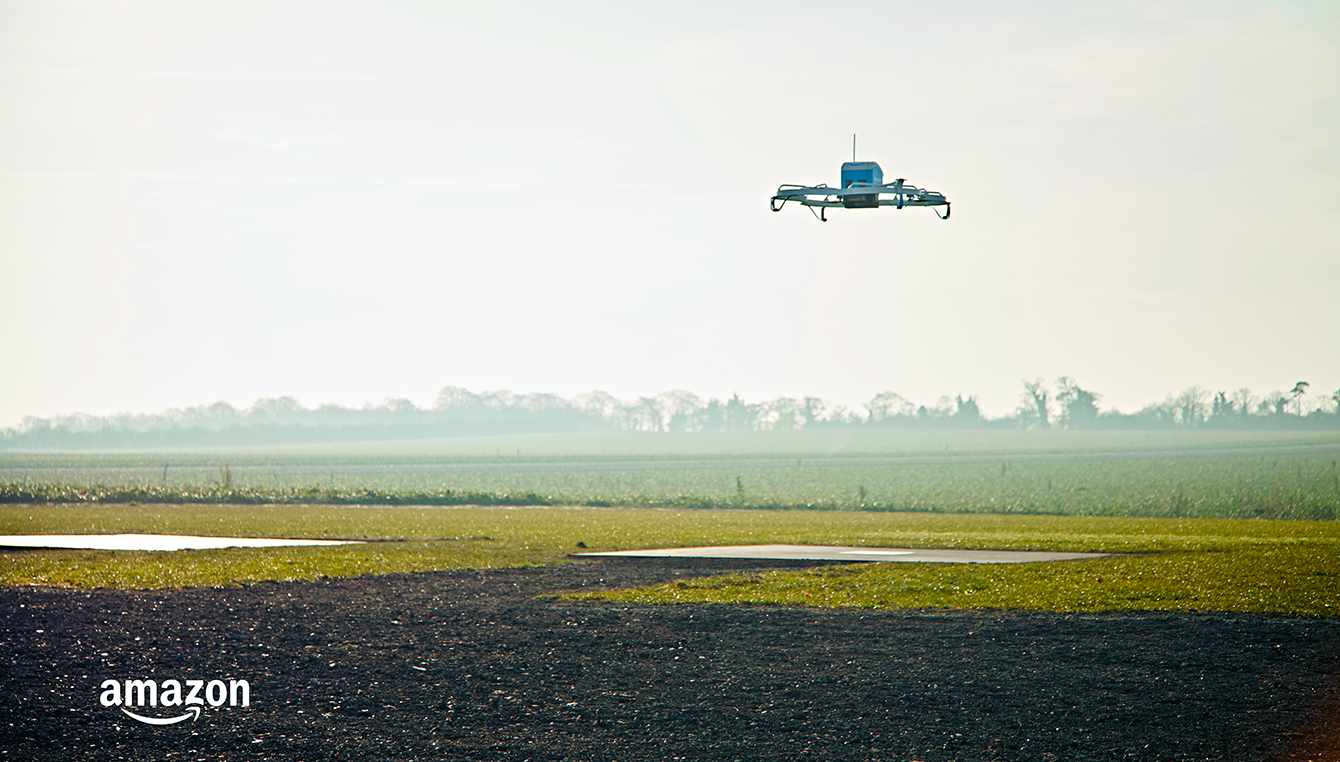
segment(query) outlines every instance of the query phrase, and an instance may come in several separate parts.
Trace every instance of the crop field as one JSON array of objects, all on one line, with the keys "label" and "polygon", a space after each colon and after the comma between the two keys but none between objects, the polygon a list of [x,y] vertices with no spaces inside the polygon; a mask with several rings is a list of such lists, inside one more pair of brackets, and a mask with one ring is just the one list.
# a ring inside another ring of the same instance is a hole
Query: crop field
[{"label": "crop field", "polygon": [[136,501],[140,502],[611,505],[847,509],[964,513],[1332,519],[1340,516],[1340,435],[1212,432],[1005,432],[917,433],[900,432],[814,432],[706,435],[638,434],[505,437],[401,443],[183,452],[0,454],[0,500],[16,502]]},{"label": "crop field", "polygon": [[254,536],[298,536],[384,540],[355,546],[172,552],[34,551],[0,553],[0,584],[104,588],[228,586],[252,582],[564,563],[574,550],[776,542],[886,546],[1102,551],[1124,554],[1090,561],[996,566],[873,564],[848,568],[704,578],[649,589],[592,593],[586,597],[649,603],[686,602],[757,603],[870,608],[1016,608],[1058,611],[1157,610],[1230,611],[1331,616],[1340,615],[1340,522],[1021,516],[950,516],[914,513],[560,508],[432,508],[316,506],[0,506],[0,533],[146,532]]}]

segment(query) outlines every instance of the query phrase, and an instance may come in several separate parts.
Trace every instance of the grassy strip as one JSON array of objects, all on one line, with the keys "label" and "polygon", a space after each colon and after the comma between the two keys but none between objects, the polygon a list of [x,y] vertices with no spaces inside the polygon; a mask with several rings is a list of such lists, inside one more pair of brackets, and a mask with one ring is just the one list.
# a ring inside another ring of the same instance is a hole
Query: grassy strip
[{"label": "grassy strip", "polygon": [[[378,506],[561,506],[601,508],[624,507],[688,509],[793,511],[797,510],[897,512],[911,510],[904,505],[866,499],[854,505],[850,499],[783,501],[743,497],[721,498],[690,495],[678,495],[669,497],[625,496],[607,498],[541,494],[533,492],[487,492],[450,490],[388,490],[309,487],[301,488],[136,486],[0,483],[0,504],[78,504],[295,505]],[[1022,515],[1064,515],[1042,510],[1015,510]],[[949,513],[973,513],[969,510],[945,510]],[[1297,518],[1290,515],[1271,518]]]},{"label": "grassy strip", "polygon": [[1302,542],[1206,551],[1118,557],[1075,562],[1011,565],[875,564],[699,578],[643,588],[575,594],[570,598],[649,604],[688,603],[745,604],[886,609],[1010,609],[1070,612],[1141,610],[1243,612],[1332,617],[1340,616],[1340,546],[1332,543]]},{"label": "grassy strip", "polygon": [[480,505],[522,505],[543,506],[564,504],[556,498],[531,492],[521,493],[460,491],[447,489],[436,491],[400,491],[364,489],[227,487],[210,485],[189,487],[145,485],[141,486],[79,485],[56,483],[12,483],[0,483],[0,504],[146,503],[151,504],[246,505],[276,504],[281,505],[315,504],[330,505],[421,505],[444,506]]},{"label": "grassy strip", "polygon": [[0,584],[100,588],[176,588],[455,569],[476,569],[560,563],[581,544],[593,550],[707,544],[784,543],[963,548],[1144,552],[1164,552],[1081,562],[1003,566],[877,564],[813,571],[715,577],[677,585],[583,596],[620,601],[758,603],[816,606],[1018,608],[1076,611],[1159,608],[1335,615],[1340,588],[1340,526],[1337,522],[976,515],[850,512],[553,508],[134,505],[0,505],[0,534],[132,532],[402,540],[326,548],[235,549],[165,553],[88,551],[0,552]]},{"label": "grassy strip", "polygon": [[142,486],[0,483],[0,504],[177,504],[200,505],[323,505],[346,506],[560,506],[602,508],[625,507],[687,509],[811,510],[824,511],[856,510],[882,512],[908,511],[907,507],[881,501],[863,501],[854,506],[850,500],[782,501],[742,497],[722,498],[688,495],[666,497],[626,496],[605,498],[539,494],[535,492],[491,492],[450,490],[388,490],[309,487],[297,488],[265,488],[209,486],[187,487],[146,485]]},{"label": "grassy strip", "polygon": [[1310,520],[1340,518],[1340,497],[1333,497],[1324,490],[1301,489],[1291,493],[1272,492],[1269,500],[1187,498],[1180,487],[1165,495],[1153,495],[1144,504],[1116,506],[1109,502],[1092,503],[1094,498],[1084,486],[1052,494],[1049,484],[1047,500],[1028,498],[997,501],[994,497],[966,500],[942,493],[942,487],[931,491],[940,497],[894,500],[866,497],[837,496],[805,500],[783,500],[760,495],[715,496],[686,494],[654,495],[608,495],[439,489],[381,489],[325,487],[272,487],[145,485],[80,485],[65,483],[0,482],[0,504],[121,504],[411,506],[556,506],[797,511],[933,512],[950,514],[1077,515],[1256,518]]}]

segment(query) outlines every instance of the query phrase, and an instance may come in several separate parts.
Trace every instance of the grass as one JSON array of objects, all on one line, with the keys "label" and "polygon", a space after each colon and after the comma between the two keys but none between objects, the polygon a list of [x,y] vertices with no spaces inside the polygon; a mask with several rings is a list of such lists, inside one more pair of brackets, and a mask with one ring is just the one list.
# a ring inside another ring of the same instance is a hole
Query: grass
[{"label": "grass", "polygon": [[641,589],[598,592],[581,597],[643,603],[696,602],[892,608],[1015,608],[1059,611],[1192,610],[1340,616],[1340,435],[1334,433],[1222,432],[954,432],[820,431],[771,434],[678,435],[638,434],[568,435],[180,452],[0,453],[0,534],[136,532],[390,540],[357,546],[141,553],[78,551],[0,552],[0,585],[154,589],[562,563],[573,550],[772,542],[877,546],[1104,551],[1131,554],[1083,562],[1010,566],[878,564],[712,577]]},{"label": "grass", "polygon": [[1340,611],[1340,544],[1295,544],[1255,545],[1211,551],[1178,552],[1043,564],[998,565],[877,564],[716,576],[641,588],[573,594],[571,598],[646,604],[689,603],[739,604],[886,609],[1006,609],[1069,612],[1094,612],[1140,610],[1230,612],[1336,617]]},{"label": "grass", "polygon": [[1123,552],[1134,555],[1080,562],[999,566],[873,564],[745,575],[726,575],[649,588],[585,594],[579,598],[648,603],[691,602],[892,608],[1015,608],[1059,611],[1154,610],[1238,611],[1319,616],[1340,616],[1340,522],[929,514],[915,513],[577,508],[129,505],[0,505],[0,534],[134,532],[395,540],[354,546],[138,553],[95,551],[31,551],[0,553],[0,585],[157,589],[454,569],[476,569],[560,563],[582,543],[592,550],[706,544],[791,543]]}]

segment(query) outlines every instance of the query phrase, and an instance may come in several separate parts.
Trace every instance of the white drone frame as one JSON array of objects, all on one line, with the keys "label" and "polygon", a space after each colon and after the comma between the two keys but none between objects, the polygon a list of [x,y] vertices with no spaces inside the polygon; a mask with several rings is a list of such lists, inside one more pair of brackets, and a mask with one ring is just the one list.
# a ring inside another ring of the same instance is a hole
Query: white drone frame
[{"label": "white drone frame", "polygon": [[[876,208],[882,206],[892,206],[899,209],[909,206],[932,207],[932,211],[942,220],[948,220],[951,213],[950,203],[943,194],[909,185],[901,178],[886,184],[858,180],[848,183],[846,175],[849,167],[854,171],[874,171],[868,175],[870,180],[882,180],[882,171],[875,162],[859,163],[856,159],[856,135],[852,134],[852,163],[842,165],[844,187],[836,188],[823,184],[812,186],[781,184],[769,202],[771,211],[778,212],[789,202],[795,202],[808,208],[812,215],[823,222],[827,222],[826,209],[832,207],[855,208]],[[945,212],[942,216],[934,207],[944,206]],[[816,206],[821,210],[818,214],[813,213]]]},{"label": "white drone frame", "polygon": [[[906,184],[904,179],[881,185],[857,182],[845,188],[837,188],[826,185],[808,186],[785,184],[779,186],[769,203],[771,211],[778,212],[790,201],[808,207],[813,215],[815,206],[821,210],[815,217],[821,221],[827,222],[826,208],[844,207],[843,198],[847,196],[868,196],[873,193],[879,195],[878,206],[892,206],[898,209],[906,207],[932,207],[932,211],[942,220],[949,219],[951,212],[950,203],[943,194]],[[945,207],[945,214],[940,214],[934,207]]]}]

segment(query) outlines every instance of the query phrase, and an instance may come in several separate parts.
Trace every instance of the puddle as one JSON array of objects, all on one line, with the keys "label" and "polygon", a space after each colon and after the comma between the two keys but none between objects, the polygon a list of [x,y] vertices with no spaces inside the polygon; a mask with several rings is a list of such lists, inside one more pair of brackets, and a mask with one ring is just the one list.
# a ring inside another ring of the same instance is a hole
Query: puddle
[{"label": "puddle", "polygon": [[0,548],[31,548],[166,551],[229,548],[252,548],[362,544],[358,541],[308,539],[223,537],[207,536],[144,534],[108,534],[68,535],[40,534],[36,535],[0,535]]},{"label": "puddle", "polygon": [[1075,560],[1100,557],[1108,554],[1062,552],[889,548],[866,548],[843,546],[776,545],[748,545],[634,550],[607,552],[590,552],[573,554],[584,557],[720,558],[786,560],[879,561],[937,563],[1018,563]]}]

